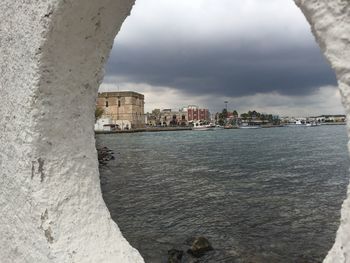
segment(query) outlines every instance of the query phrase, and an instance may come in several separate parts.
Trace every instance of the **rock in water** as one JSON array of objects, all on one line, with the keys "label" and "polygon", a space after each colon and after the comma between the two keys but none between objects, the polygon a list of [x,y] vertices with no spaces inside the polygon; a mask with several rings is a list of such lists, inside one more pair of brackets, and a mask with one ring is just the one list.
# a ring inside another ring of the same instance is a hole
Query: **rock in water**
[{"label": "rock in water", "polygon": [[114,160],[115,159],[113,155],[114,154],[113,151],[112,151],[106,147],[102,147],[104,148],[97,148],[98,157],[99,165],[106,165],[108,161]]},{"label": "rock in water", "polygon": [[187,252],[195,257],[199,257],[203,256],[205,252],[213,250],[213,248],[208,240],[204,237],[195,237],[192,243],[191,250],[190,248]]},{"label": "rock in water", "polygon": [[168,263],[181,263],[181,262],[183,255],[183,251],[178,250],[174,249],[172,249],[168,251]]}]

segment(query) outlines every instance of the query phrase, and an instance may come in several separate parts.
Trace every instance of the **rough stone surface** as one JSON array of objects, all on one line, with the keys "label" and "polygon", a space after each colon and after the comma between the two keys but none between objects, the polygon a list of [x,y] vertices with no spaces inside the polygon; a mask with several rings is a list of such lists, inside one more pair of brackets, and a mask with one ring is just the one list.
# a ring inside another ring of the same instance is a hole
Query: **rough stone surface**
[{"label": "rough stone surface", "polygon": [[207,252],[213,250],[213,248],[207,238],[200,236],[201,237],[196,237],[191,240],[191,247],[187,252],[195,257],[200,257],[204,255],[206,251]]},{"label": "rough stone surface", "polygon": [[[0,93],[2,100],[0,108],[0,258],[2,263],[25,262],[118,262],[123,263],[143,261],[139,253],[128,244],[111,218],[102,198],[99,181],[97,157],[93,133],[94,107],[98,88],[103,75],[102,69],[112,46],[114,38],[135,0],[1,0],[0,6]],[[344,105],[350,119],[350,16],[350,0],[295,0],[312,26],[313,33],[337,75]],[[343,203],[341,225],[338,231],[336,241],[325,262],[350,262],[350,199]]]},{"label": "rough stone surface", "polygon": [[2,100],[0,107],[0,263],[32,262],[115,262],[119,263],[144,262],[138,252],[129,245],[112,219],[103,201],[100,188],[98,166],[93,130],[95,101],[99,84],[103,75],[102,69],[108,57],[115,36],[124,20],[128,15],[133,4],[131,0],[1,0],[0,6],[0,93]]},{"label": "rough stone surface", "polygon": [[[348,120],[350,119],[350,30],[350,0],[295,0],[296,4],[300,7],[307,19],[311,25],[313,33],[323,52],[335,71],[338,80],[338,84],[341,92],[343,104],[346,110]],[[337,263],[350,262],[350,210],[349,187],[348,190],[348,198],[344,201],[341,212],[341,224],[338,230],[336,240],[334,245],[324,261],[328,263],[333,262]],[[348,134],[350,134],[350,127],[348,122]]]}]

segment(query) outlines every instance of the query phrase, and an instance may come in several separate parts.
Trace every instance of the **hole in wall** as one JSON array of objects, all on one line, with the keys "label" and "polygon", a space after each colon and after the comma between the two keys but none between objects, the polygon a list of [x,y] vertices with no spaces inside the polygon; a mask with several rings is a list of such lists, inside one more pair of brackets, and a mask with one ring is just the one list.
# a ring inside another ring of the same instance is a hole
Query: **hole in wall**
[{"label": "hole in wall", "polygon": [[[202,258],[200,262],[231,262],[235,260],[258,262],[321,262],[333,244],[340,217],[340,206],[345,197],[348,178],[347,136],[345,126],[322,126],[314,129],[292,128],[260,129],[255,131],[225,130],[208,133],[192,132],[97,135],[98,147],[107,146],[114,152],[116,158],[100,169],[102,189],[106,203],[113,217],[130,243],[139,250],[147,262],[159,262],[171,248],[183,248],[188,238],[199,235],[207,236],[216,249]],[[281,5],[273,1],[262,4],[257,1],[240,2],[240,5],[224,2],[219,6],[209,1],[195,1],[189,4],[166,1],[162,2],[139,0],[118,37],[107,68],[107,74],[100,91],[122,91],[131,90],[145,94],[145,111],[155,108],[171,108],[199,104],[215,112],[224,109],[224,101],[229,101],[228,109],[242,113],[252,109],[282,115],[304,116],[342,113],[334,75],[315,44],[307,23],[292,1],[286,1]],[[101,105],[124,107],[126,98],[117,97],[112,102],[105,98]],[[128,128],[135,128],[130,121]],[[141,112],[135,112],[136,119]]]}]

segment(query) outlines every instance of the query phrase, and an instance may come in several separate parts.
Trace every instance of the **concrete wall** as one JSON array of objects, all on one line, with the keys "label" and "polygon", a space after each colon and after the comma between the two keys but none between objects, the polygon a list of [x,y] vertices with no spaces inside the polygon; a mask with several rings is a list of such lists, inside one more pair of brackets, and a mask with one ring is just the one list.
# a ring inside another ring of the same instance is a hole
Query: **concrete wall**
[{"label": "concrete wall", "polygon": [[129,0],[1,0],[0,5],[0,94],[3,101],[0,106],[0,263],[28,262],[32,263],[51,262],[63,263],[68,262],[144,262],[138,252],[129,245],[111,218],[102,198],[100,187],[97,157],[93,132],[95,104],[98,88],[103,75],[102,68],[106,61],[116,35],[134,2]]},{"label": "concrete wall", "polygon": [[[294,0],[301,9],[311,25],[313,33],[323,52],[335,71],[342,97],[342,101],[345,108],[348,121],[350,118],[350,63],[350,0]],[[346,262],[350,262],[350,201],[349,196],[343,204],[341,214],[341,224],[338,230],[335,243],[324,262],[333,262],[337,263]],[[348,134],[350,134],[350,127],[348,122]]]},{"label": "concrete wall", "polygon": [[[0,212],[0,258],[2,263],[13,262],[144,262],[138,253],[133,249],[122,236],[117,226],[111,219],[101,195],[93,130],[95,101],[103,73],[102,68],[107,59],[115,36],[133,4],[134,0],[1,0],[0,5],[0,93],[2,100],[0,107]],[[295,0],[306,16],[323,51],[335,70],[338,78],[344,104],[348,117],[350,113],[350,52],[349,48],[350,38],[350,4],[348,0]],[[345,200],[342,211],[342,220],[335,244],[325,262],[350,262],[350,200]]]}]

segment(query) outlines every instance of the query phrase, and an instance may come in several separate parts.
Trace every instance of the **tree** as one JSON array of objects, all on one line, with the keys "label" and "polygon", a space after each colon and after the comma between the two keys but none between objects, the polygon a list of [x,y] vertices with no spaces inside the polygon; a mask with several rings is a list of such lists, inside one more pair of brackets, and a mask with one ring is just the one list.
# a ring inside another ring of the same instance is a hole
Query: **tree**
[{"label": "tree", "polygon": [[153,110],[152,111],[152,115],[157,116],[155,117],[159,117],[161,113],[160,110],[161,109],[155,109]]},{"label": "tree", "polygon": [[268,117],[269,122],[273,122],[273,115],[271,114],[269,114]]},{"label": "tree", "polygon": [[241,117],[243,120],[247,120],[249,118],[249,114],[247,113],[243,113],[242,112]]},{"label": "tree", "polygon": [[96,121],[101,118],[104,113],[104,109],[100,108],[101,107],[96,107],[95,112],[95,121]]},{"label": "tree", "polygon": [[[222,112],[217,114],[216,120],[218,124],[222,126],[226,124],[226,120],[228,116],[228,113],[226,109],[223,109]],[[217,118],[218,116],[218,120]]]},{"label": "tree", "polygon": [[225,124],[225,123],[224,119],[220,118],[218,121],[218,123],[220,126],[224,126]]},{"label": "tree", "polygon": [[228,112],[227,109],[223,109],[222,111],[222,115],[225,120],[228,116]]}]

